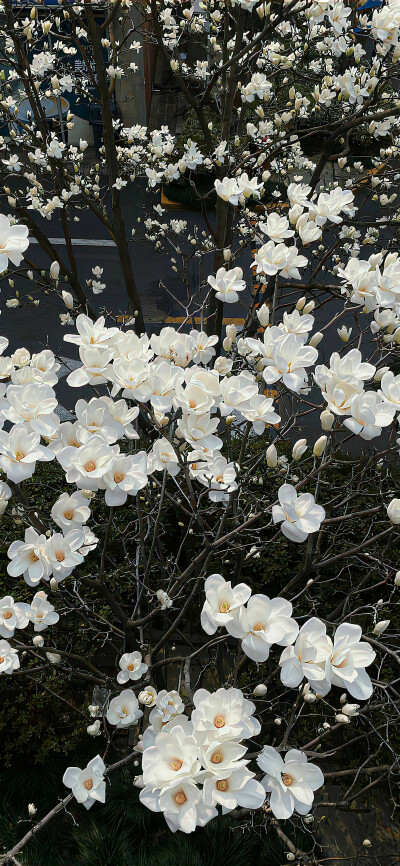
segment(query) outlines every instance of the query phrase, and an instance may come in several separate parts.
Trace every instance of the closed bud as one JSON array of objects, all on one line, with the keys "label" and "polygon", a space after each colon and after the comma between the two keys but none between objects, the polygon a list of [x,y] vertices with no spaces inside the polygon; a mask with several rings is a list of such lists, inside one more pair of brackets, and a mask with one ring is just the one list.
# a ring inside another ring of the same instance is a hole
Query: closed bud
[{"label": "closed bud", "polygon": [[386,630],[390,623],[390,620],[386,620],[378,622],[373,630],[373,634],[377,635],[378,636],[382,634]]},{"label": "closed bud", "polygon": [[312,312],[314,310],[315,306],[315,302],[314,300],[310,300],[303,308],[303,314],[308,314]]},{"label": "closed bud", "polygon": [[313,453],[315,457],[321,457],[323,454],[326,446],[327,440],[327,436],[323,435],[314,443]]},{"label": "closed bud", "polygon": [[52,591],[57,591],[58,589],[58,582],[53,576],[50,581],[50,587]]},{"label": "closed bud", "polygon": [[40,647],[44,645],[44,639],[42,635],[37,635],[33,638],[32,643],[33,645],[37,647]]},{"label": "closed bud", "polygon": [[266,304],[262,304],[262,305],[257,311],[257,316],[261,326],[263,327],[267,327],[269,323],[269,308]]},{"label": "closed bud", "polygon": [[56,665],[60,663],[61,661],[61,657],[58,653],[47,652],[46,655],[47,658],[50,663],[51,664]]},{"label": "closed bud", "polygon": [[324,336],[322,332],[317,332],[312,335],[312,336],[309,342],[309,345],[313,347],[317,347],[322,340]]},{"label": "closed bud", "polygon": [[394,525],[400,525],[400,499],[394,498],[387,507],[387,512],[390,522]]},{"label": "closed bud", "polygon": [[347,724],[350,723],[350,720],[348,716],[342,713],[338,713],[336,716],[336,721],[343,724]]},{"label": "closed bud", "polygon": [[305,452],[307,448],[307,439],[300,439],[294,444],[292,451],[292,456],[295,461],[299,461]]},{"label": "closed bud", "polygon": [[95,737],[100,735],[100,726],[101,724],[100,719],[96,719],[94,723],[88,726],[87,727],[87,733],[91,736]]},{"label": "closed bud", "polygon": [[394,583],[396,586],[400,586],[400,571],[398,571],[395,576]]},{"label": "closed bud", "polygon": [[277,466],[278,458],[276,447],[272,444],[267,448],[266,455],[267,460],[267,464],[270,468],[274,468]]},{"label": "closed bud", "polygon": [[69,310],[73,309],[73,298],[71,293],[66,291],[62,291],[62,298],[65,305]]},{"label": "closed bud", "polygon": [[303,295],[297,302],[296,305],[296,309],[299,311],[303,310],[304,307],[306,303],[306,299]]},{"label": "closed bud", "polygon": [[225,248],[223,252],[224,261],[228,261],[231,259],[232,255],[232,253],[230,249],[229,248]]},{"label": "closed bud", "polygon": [[260,684],[255,687],[253,691],[253,695],[256,697],[263,697],[266,695],[267,691],[267,686],[264,684]]},{"label": "closed bud", "polygon": [[384,374],[389,371],[390,368],[388,366],[384,366],[377,370],[374,376],[374,381],[379,382],[380,382]]},{"label": "closed bud", "polygon": [[334,422],[334,417],[333,413],[328,410],[323,410],[320,416],[321,425],[323,430],[329,431],[332,427]]},{"label": "closed bud", "polygon": [[234,340],[236,336],[237,330],[236,326],[233,324],[228,324],[226,327],[226,335],[228,339],[233,340]]},{"label": "closed bud", "polygon": [[52,279],[57,280],[58,280],[60,272],[60,265],[57,261],[53,261],[53,262],[50,266],[50,275]]}]

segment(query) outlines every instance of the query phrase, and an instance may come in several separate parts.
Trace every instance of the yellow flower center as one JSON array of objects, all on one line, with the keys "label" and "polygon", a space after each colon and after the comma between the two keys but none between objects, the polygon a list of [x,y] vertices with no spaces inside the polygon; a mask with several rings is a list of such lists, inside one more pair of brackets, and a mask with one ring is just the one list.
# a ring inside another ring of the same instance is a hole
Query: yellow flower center
[{"label": "yellow flower center", "polygon": [[228,790],[228,780],[226,779],[222,779],[217,782],[216,785],[217,790],[224,792]]},{"label": "yellow flower center", "polygon": [[220,715],[217,715],[214,719],[214,726],[217,728],[221,728],[225,726],[225,720],[224,716]]},{"label": "yellow flower center", "polygon": [[119,472],[115,472],[117,473],[114,473],[114,479],[115,483],[117,483],[121,482],[124,479],[125,475]]},{"label": "yellow flower center", "polygon": [[183,763],[184,762],[179,759],[176,758],[171,761],[170,766],[173,771],[179,771],[182,766]]},{"label": "yellow flower center", "polygon": [[72,510],[68,510],[64,512],[64,517],[68,520],[72,520],[74,515],[74,513]]},{"label": "yellow flower center", "polygon": [[5,661],[4,657],[0,656],[0,664],[4,663],[4,659]]},{"label": "yellow flower center", "polygon": [[12,617],[12,613],[11,611],[7,611],[3,614],[3,618],[6,620],[10,619]]},{"label": "yellow flower center", "polygon": [[253,626],[253,631],[258,632],[263,631],[264,627],[262,623],[260,621]]},{"label": "yellow flower center", "polygon": [[187,798],[184,792],[185,791],[179,791],[175,796],[175,802],[180,806],[184,804],[187,800]]},{"label": "yellow flower center", "polygon": [[20,462],[25,456],[25,455],[22,451],[18,450],[17,450],[15,454],[15,457],[18,462]]},{"label": "yellow flower center", "polygon": [[127,665],[127,669],[128,671],[132,671],[134,670],[134,666],[133,663],[131,663]]},{"label": "yellow flower center", "polygon": [[288,774],[286,773],[282,773],[282,781],[285,786],[287,786],[287,787],[291,785],[293,781],[292,777]]},{"label": "yellow flower center", "polygon": [[224,613],[228,612],[229,610],[229,605],[227,602],[223,602],[220,604],[219,611],[219,612]]},{"label": "yellow flower center", "polygon": [[222,762],[223,758],[221,754],[222,753],[216,752],[211,757],[211,762],[215,764],[218,764]]},{"label": "yellow flower center", "polygon": [[56,560],[59,562],[63,562],[65,559],[65,555],[64,551],[57,551],[55,554]]},{"label": "yellow flower center", "polygon": [[96,467],[95,463],[92,461],[88,461],[84,466],[85,470],[89,473],[94,471]]},{"label": "yellow flower center", "polygon": [[37,562],[39,559],[39,557],[32,551],[29,558],[31,563]]},{"label": "yellow flower center", "polygon": [[91,777],[90,779],[88,779],[84,782],[84,786],[86,790],[91,790],[93,786],[93,782]]}]

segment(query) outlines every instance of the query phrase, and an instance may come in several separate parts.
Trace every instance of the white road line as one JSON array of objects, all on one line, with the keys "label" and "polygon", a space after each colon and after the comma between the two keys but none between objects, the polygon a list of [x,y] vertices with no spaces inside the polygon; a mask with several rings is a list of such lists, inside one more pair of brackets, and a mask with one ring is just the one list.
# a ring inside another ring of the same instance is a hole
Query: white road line
[{"label": "white road line", "polygon": [[[71,241],[73,246],[110,247],[114,247],[115,243],[110,239],[95,239],[77,238],[73,238]],[[48,240],[53,246],[61,245],[65,246],[66,244],[65,238],[48,238]],[[39,243],[36,238],[31,238],[30,242],[35,244]]]}]

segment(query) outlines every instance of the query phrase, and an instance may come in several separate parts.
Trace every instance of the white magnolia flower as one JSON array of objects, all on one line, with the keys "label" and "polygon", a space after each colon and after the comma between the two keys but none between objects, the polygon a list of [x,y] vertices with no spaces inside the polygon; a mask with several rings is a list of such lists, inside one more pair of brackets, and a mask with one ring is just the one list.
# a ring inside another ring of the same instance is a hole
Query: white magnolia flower
[{"label": "white magnolia flower", "polygon": [[32,600],[29,611],[29,619],[34,625],[34,632],[40,632],[47,628],[48,626],[53,625],[59,621],[59,616],[56,612],[53,605],[47,600],[47,595],[43,591],[39,591],[35,595]]},{"label": "white magnolia flower", "polygon": [[261,729],[260,723],[253,716],[255,709],[254,703],[244,698],[240,689],[232,688],[227,689],[221,688],[212,694],[204,689],[200,689],[195,692],[193,698],[194,708],[191,718],[197,740],[203,747],[215,741],[234,740],[246,739],[258,734]]},{"label": "white magnolia flower", "polygon": [[325,663],[331,654],[332,644],[326,633],[326,626],[318,619],[314,617],[304,623],[294,645],[286,647],[283,651],[279,663],[281,667],[281,680],[284,685],[291,688],[297,688],[306,677],[315,692],[319,692],[318,684],[325,678]]},{"label": "white magnolia flower", "polygon": [[305,541],[310,533],[318,531],[322,522],[325,518],[325,511],[322,506],[316,504],[313,494],[305,493],[298,495],[295,488],[289,484],[283,484],[278,491],[278,498],[281,505],[274,505],[272,509],[272,515],[274,523],[281,523],[281,530],[288,539],[297,543]]},{"label": "white magnolia flower", "polygon": [[242,414],[246,420],[251,421],[253,431],[258,435],[262,435],[267,426],[278,424],[282,418],[274,411],[272,398],[266,398],[261,394],[257,394],[249,400],[249,407],[241,410]]},{"label": "white magnolia flower", "polygon": [[353,397],[350,407],[351,416],[345,419],[343,423],[350,431],[360,436],[362,439],[369,440],[378,436],[382,433],[382,428],[389,426],[392,422],[396,411],[396,407],[380,397],[376,392],[371,391],[362,393]]},{"label": "white magnolia flower", "polygon": [[267,792],[271,792],[270,801],[270,807],[275,817],[279,819],[289,819],[295,810],[302,815],[308,814],[312,806],[314,798],[314,792],[324,784],[324,775],[318,766],[307,762],[306,754],[293,748],[285,754],[285,760],[272,746],[265,746],[257,759],[258,766],[267,774],[262,781],[262,785]]},{"label": "white magnolia flower", "polygon": [[18,424],[13,427],[10,432],[0,431],[0,465],[2,469],[6,474],[8,479],[18,484],[32,476],[35,470],[36,461],[48,461],[53,459],[54,455],[50,449],[40,445],[40,434],[31,431],[27,425],[23,424]]},{"label": "white magnolia flower", "polygon": [[223,777],[212,776],[204,780],[203,795],[204,803],[209,806],[215,806],[218,804],[222,806],[222,814],[226,814],[238,806],[253,809],[258,809],[263,805],[265,798],[265,790],[261,784],[254,779],[255,774],[251,772],[245,767],[240,767],[233,769],[225,770]]},{"label": "white magnolia flower", "polygon": [[174,832],[178,829],[186,833],[190,833],[194,831],[197,825],[202,826],[216,814],[216,810],[212,811],[208,809],[200,802],[201,792],[193,780],[185,778],[160,790],[155,789],[151,786],[146,787],[141,791],[139,796],[142,803],[153,812],[163,812],[169,828]]},{"label": "white magnolia flower", "polygon": [[203,484],[209,489],[209,497],[212,502],[224,502],[229,500],[229,494],[237,489],[236,477],[237,473],[237,468],[235,462],[228,463],[225,457],[218,454],[206,463],[200,464],[203,468],[195,474],[196,479]]},{"label": "white magnolia flower", "polygon": [[221,575],[217,574],[213,574],[206,579],[204,586],[206,597],[201,614],[201,623],[202,627],[207,634],[214,634],[218,627],[225,626],[231,620],[238,617],[239,612],[241,608],[248,600],[251,594],[251,589],[245,583],[239,584],[232,588],[230,581],[225,581]]},{"label": "white magnolia flower", "polygon": [[18,267],[21,263],[23,258],[23,254],[27,249],[29,245],[28,228],[22,225],[11,225],[10,221],[4,214],[0,214],[0,272],[4,272],[8,266],[9,259],[12,264]]},{"label": "white magnolia flower", "polygon": [[396,411],[400,412],[400,375],[395,375],[392,371],[388,370],[381,376],[380,383],[381,386],[378,392],[379,396],[388,403],[394,406]]},{"label": "white magnolia flower", "polygon": [[291,617],[292,611],[292,606],[290,602],[281,598],[270,599],[262,594],[256,594],[249,599],[247,606],[240,609],[239,616],[234,618],[227,622],[226,627],[229,633],[234,637],[241,639],[241,647],[248,657],[257,662],[263,662],[268,659],[271,645],[276,643],[281,646],[286,646],[294,642],[298,633],[298,626],[295,620]]},{"label": "white magnolia flower", "polygon": [[81,399],[76,402],[75,407],[75,414],[80,426],[79,435],[80,442],[85,443],[93,435],[97,435],[101,437],[109,444],[114,444],[118,438],[122,437],[124,433],[124,429],[112,415],[110,410],[113,403],[112,399],[107,400],[104,398],[93,398],[88,402]]},{"label": "white magnolia flower", "polygon": [[109,463],[106,471],[101,480],[100,487],[106,488],[105,501],[108,506],[120,506],[126,503],[128,494],[133,496],[146,485],[148,480],[147,471],[147,457],[146,452],[142,451],[132,455],[128,455],[120,454],[114,457]]},{"label": "white magnolia flower", "polygon": [[65,472],[67,482],[76,484],[79,488],[95,491],[99,489],[99,483],[107,471],[112,459],[119,453],[119,445],[109,446],[101,436],[92,436],[82,447],[67,446],[57,453],[57,458]]},{"label": "white magnolia flower", "polygon": [[201,751],[201,760],[204,770],[196,776],[199,781],[211,774],[219,778],[224,778],[229,771],[240,768],[245,767],[248,761],[243,759],[247,751],[247,747],[235,741],[229,740],[217,741],[206,745]]},{"label": "white magnolia flower", "polygon": [[241,194],[241,190],[235,178],[231,178],[225,177],[222,181],[218,180],[215,180],[214,185],[216,192],[219,197],[233,205],[238,206],[239,198]]},{"label": "white magnolia flower", "polygon": [[23,629],[28,625],[29,617],[30,605],[25,603],[15,603],[12,596],[5,596],[0,601],[0,637],[5,638],[12,638],[14,633],[15,629]]},{"label": "white magnolia flower", "polygon": [[183,713],[184,709],[184,704],[178,692],[174,691],[161,690],[158,694],[156,700],[155,705],[150,714],[149,720],[155,731],[161,731],[164,726]]},{"label": "white magnolia flower", "polygon": [[64,335],[64,341],[75,344],[79,346],[95,346],[104,348],[114,344],[115,339],[121,333],[117,327],[109,328],[105,327],[105,320],[102,316],[95,322],[90,318],[84,314],[79,314],[75,323],[78,334],[68,334]]},{"label": "white magnolia flower", "polygon": [[189,333],[193,341],[193,355],[192,359],[195,364],[208,364],[211,359],[215,356],[216,352],[214,346],[218,343],[218,339],[217,335],[208,336],[204,331],[199,332],[193,330]]},{"label": "white magnolia flower", "polygon": [[136,694],[130,689],[125,689],[116,697],[111,700],[106,715],[107,719],[110,724],[115,725],[119,728],[126,727],[135,723],[142,717],[143,713],[140,709]]},{"label": "white magnolia flower", "polygon": [[285,242],[285,240],[294,236],[295,232],[289,228],[289,222],[286,217],[280,216],[277,213],[273,212],[268,215],[266,223],[259,223],[259,229],[271,239],[276,244]]},{"label": "white magnolia flower", "polygon": [[36,586],[42,578],[49,579],[51,570],[47,556],[47,541],[46,536],[38,534],[32,527],[28,527],[25,531],[25,541],[15,540],[8,549],[7,553],[11,561],[7,567],[8,574],[13,577],[23,576],[26,582],[30,586]]},{"label": "white magnolia flower", "polygon": [[331,654],[325,663],[325,682],[318,685],[318,692],[323,695],[327,693],[332,685],[343,687],[357,700],[366,700],[371,696],[373,689],[370,678],[364,669],[373,663],[376,654],[370,645],[362,640],[362,631],[360,626],[348,623],[342,623],[336,630]]},{"label": "white magnolia flower", "polygon": [[66,379],[70,387],[81,387],[87,384],[91,384],[96,386],[104,383],[110,380],[113,370],[111,363],[113,359],[113,349],[95,345],[81,345],[79,348],[79,353],[82,365],[71,372]]},{"label": "white magnolia flower", "polygon": [[119,666],[121,669],[117,676],[117,680],[119,684],[124,684],[131,680],[139,680],[148,669],[148,666],[142,662],[142,657],[141,652],[135,651],[129,653],[124,653],[119,660]]},{"label": "white magnolia flower", "polygon": [[228,414],[232,414],[235,410],[242,413],[250,408],[252,399],[258,396],[258,386],[253,375],[248,371],[244,371],[237,376],[226,377],[221,381],[220,386],[222,401],[220,404],[220,415],[225,418]]},{"label": "white magnolia flower", "polygon": [[83,804],[87,810],[91,808],[95,801],[105,803],[106,788],[104,778],[106,768],[102,759],[98,755],[88,763],[86,768],[82,770],[78,767],[68,767],[63,776],[63,784],[67,787],[71,789],[74,796],[78,802]]},{"label": "white magnolia flower", "polygon": [[265,358],[264,362],[266,365],[263,373],[263,377],[267,385],[273,384],[281,379],[285,386],[296,393],[300,393],[301,389],[305,386],[307,379],[306,368],[314,364],[318,356],[318,350],[311,346],[305,346],[300,343],[301,339],[296,334],[290,333],[273,346],[271,359]]},{"label": "white magnolia flower", "polygon": [[178,474],[180,470],[179,461],[178,457],[173,447],[166,438],[161,437],[153,443],[152,450],[148,456],[148,468],[149,474],[155,471],[167,471],[169,475],[174,476]]},{"label": "white magnolia flower", "polygon": [[88,500],[84,498],[81,492],[79,490],[73,494],[63,493],[55,503],[51,511],[52,520],[61,528],[64,533],[72,529],[81,529],[90,516],[90,509],[88,506]]},{"label": "white magnolia flower", "polygon": [[1,639],[0,642],[0,674],[7,674],[11,675],[14,671],[20,667],[20,663],[17,650],[10,645],[7,640]]},{"label": "white magnolia flower", "polygon": [[83,562],[83,556],[79,549],[84,545],[85,538],[84,531],[81,528],[77,529],[70,529],[64,536],[60,533],[55,533],[47,540],[46,547],[46,554],[50,567],[54,577],[57,581],[62,581],[71,574],[75,567]]},{"label": "white magnolia flower", "polygon": [[214,434],[218,427],[219,422],[219,418],[211,418],[210,413],[198,416],[194,414],[184,413],[182,417],[178,420],[177,427],[181,434],[187,442],[195,448],[200,448],[211,453],[216,450],[219,450],[222,446],[222,440]]},{"label": "white magnolia flower", "polygon": [[144,784],[156,788],[163,788],[170,784],[174,784],[181,778],[194,778],[200,769],[200,762],[198,758],[198,745],[194,736],[188,736],[187,731],[177,723],[170,732],[163,731],[155,735],[154,745],[144,749],[142,763]]},{"label": "white magnolia flower", "polygon": [[216,298],[222,302],[231,303],[236,303],[238,300],[238,292],[243,291],[246,287],[246,283],[242,278],[244,273],[239,266],[227,271],[224,267],[218,269],[215,277],[211,275],[206,280],[216,292]]}]

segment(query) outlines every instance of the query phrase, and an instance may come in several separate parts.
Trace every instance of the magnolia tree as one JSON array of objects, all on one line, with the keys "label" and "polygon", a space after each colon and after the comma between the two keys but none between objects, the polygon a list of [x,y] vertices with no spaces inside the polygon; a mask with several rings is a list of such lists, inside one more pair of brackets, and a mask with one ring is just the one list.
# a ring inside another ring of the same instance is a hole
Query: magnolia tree
[{"label": "magnolia tree", "polygon": [[[397,767],[392,735],[398,716],[398,663],[391,620],[398,584],[397,416],[400,410],[400,378],[395,365],[400,333],[400,261],[397,251],[397,179],[392,160],[398,153],[400,104],[398,92],[400,1],[388,0],[370,16],[336,0],[288,0],[279,3],[225,2],[135,4],[127,0],[106,3],[103,21],[97,19],[91,4],[59,0],[57,9],[2,0],[1,114],[7,132],[0,140],[2,174],[1,271],[15,295],[5,301],[12,308],[31,304],[33,316],[53,293],[64,301],[65,339],[80,360],[66,378],[75,402],[74,419],[61,422],[56,390],[62,362],[51,345],[32,355],[25,347],[7,355],[8,338],[1,337],[0,459],[2,524],[8,563],[7,594],[0,601],[0,671],[9,690],[13,678],[28,676],[40,684],[57,674],[73,711],[73,686],[87,687],[87,751],[93,754],[91,737],[98,737],[98,754],[82,767],[65,767],[65,796],[4,857],[10,862],[40,828],[74,801],[100,812],[114,768],[132,760],[143,807],[163,814],[170,830],[191,833],[221,813],[241,815],[245,827],[275,825],[291,860],[322,862],[314,803],[323,802],[325,815],[371,801],[377,783],[386,784]],[[200,280],[185,302],[183,326],[145,333],[134,227],[127,224],[120,193],[137,175],[146,178],[150,189],[183,177],[202,206],[197,228],[191,235],[184,220],[171,219],[158,204],[146,217],[146,236],[154,251],[165,249],[184,278],[190,258],[199,263]],[[152,45],[158,48],[181,90],[196,137],[175,139],[166,126],[151,132],[113,117],[109,101],[120,77],[136,71],[135,56]],[[96,252],[91,279],[80,281],[70,232],[83,211],[99,221],[116,245],[128,315],[121,326],[100,303],[103,289],[101,253]],[[85,159],[87,142],[67,143],[74,116],[48,121],[42,100],[74,91],[101,107],[104,136],[97,163]],[[68,254],[64,261],[42,227],[55,216],[60,220]],[[290,834],[300,824],[314,840],[311,854],[297,849]],[[37,266],[28,255],[34,237],[48,258],[47,268]],[[88,640],[80,653],[72,636],[77,615]],[[361,140],[370,151],[369,171],[355,153]],[[241,327],[228,323],[231,309],[243,309]],[[315,158],[306,155],[308,141],[321,143]],[[47,485],[44,508],[38,511],[37,492]],[[80,59],[79,74],[71,67],[70,56]],[[123,751],[110,763],[110,748]],[[211,182],[205,195],[198,178]],[[30,108],[21,120],[21,101]],[[369,38],[355,39],[355,27]]]}]

